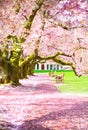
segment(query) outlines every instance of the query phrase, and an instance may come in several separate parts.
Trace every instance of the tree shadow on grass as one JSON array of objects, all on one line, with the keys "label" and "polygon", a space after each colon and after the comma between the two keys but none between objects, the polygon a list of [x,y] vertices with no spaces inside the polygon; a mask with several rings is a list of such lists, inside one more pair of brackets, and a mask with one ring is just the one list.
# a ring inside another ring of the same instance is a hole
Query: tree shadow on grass
[{"label": "tree shadow on grass", "polygon": [[[88,102],[86,101],[78,104],[74,104],[74,106],[70,107],[72,108],[66,109],[53,111],[48,114],[42,116],[34,119],[33,120],[29,120],[23,121],[25,122],[21,125],[20,125],[18,130],[52,130],[52,127],[51,129],[52,125],[51,127],[43,127],[41,123],[43,122],[50,121],[56,121],[56,120],[60,121],[62,119],[68,119],[69,124],[71,121],[73,124],[74,125],[78,125],[82,123],[81,121],[80,123],[80,119],[83,119],[85,124],[85,120],[87,123],[88,117]],[[80,130],[87,130],[88,125],[87,127],[87,125],[84,125],[82,129],[81,127]],[[68,130],[70,127],[71,129],[72,130],[74,129],[72,125],[72,129],[71,126],[68,126]],[[79,128],[75,129],[75,130],[79,130],[77,129]]]}]

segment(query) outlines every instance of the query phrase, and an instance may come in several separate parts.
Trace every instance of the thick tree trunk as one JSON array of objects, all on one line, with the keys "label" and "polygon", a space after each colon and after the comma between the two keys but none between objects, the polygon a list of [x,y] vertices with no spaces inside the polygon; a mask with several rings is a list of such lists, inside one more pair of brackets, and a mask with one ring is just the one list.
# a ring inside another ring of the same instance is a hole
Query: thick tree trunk
[{"label": "thick tree trunk", "polygon": [[19,67],[11,66],[13,65],[9,65],[4,69],[6,69],[6,73],[7,75],[5,81],[5,83],[10,83],[12,85],[19,85],[20,84],[19,81],[20,74],[19,71]]}]

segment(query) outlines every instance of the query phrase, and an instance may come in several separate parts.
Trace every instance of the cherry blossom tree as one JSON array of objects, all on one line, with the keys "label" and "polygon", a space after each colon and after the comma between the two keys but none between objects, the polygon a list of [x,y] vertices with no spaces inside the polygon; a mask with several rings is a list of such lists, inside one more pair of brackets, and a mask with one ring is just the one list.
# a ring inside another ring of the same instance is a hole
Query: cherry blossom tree
[{"label": "cherry blossom tree", "polygon": [[[13,67],[13,72],[12,69],[10,74],[13,73],[12,80],[10,75],[9,77],[9,81],[7,82],[19,83],[19,78],[23,78],[28,75],[26,74],[32,74],[33,72],[34,67],[37,62],[41,62],[43,60],[47,60],[51,59],[56,62],[65,65],[71,65],[75,73],[79,76],[88,74],[88,56],[87,58],[88,50],[88,1],[86,0],[32,0],[10,0],[12,1],[6,0],[1,0],[0,3],[0,44],[1,52],[0,50],[1,56],[0,54],[1,59],[0,61],[4,60],[4,64],[8,63],[11,65],[9,68]],[[3,66],[2,61],[0,65],[3,69],[9,72],[10,72],[10,69],[9,70]],[[7,59],[3,58],[4,53],[8,53],[4,55],[6,55]],[[17,75],[16,74],[14,78],[14,71],[18,72],[17,73]],[[14,57],[16,61],[17,63],[14,64]],[[12,55],[15,51],[16,55]],[[16,77],[18,77],[16,82],[15,82]],[[17,51],[19,48],[20,52]],[[14,68],[15,65],[15,71]],[[29,69],[29,73],[28,72]]]}]

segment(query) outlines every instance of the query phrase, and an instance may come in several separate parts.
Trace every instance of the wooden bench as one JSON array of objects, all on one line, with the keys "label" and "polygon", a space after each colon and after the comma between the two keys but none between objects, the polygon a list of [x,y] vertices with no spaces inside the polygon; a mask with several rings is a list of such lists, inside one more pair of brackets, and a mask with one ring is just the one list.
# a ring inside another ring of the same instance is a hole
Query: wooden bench
[{"label": "wooden bench", "polygon": [[64,73],[60,74],[62,75],[56,75],[55,77],[56,83],[64,83]]}]

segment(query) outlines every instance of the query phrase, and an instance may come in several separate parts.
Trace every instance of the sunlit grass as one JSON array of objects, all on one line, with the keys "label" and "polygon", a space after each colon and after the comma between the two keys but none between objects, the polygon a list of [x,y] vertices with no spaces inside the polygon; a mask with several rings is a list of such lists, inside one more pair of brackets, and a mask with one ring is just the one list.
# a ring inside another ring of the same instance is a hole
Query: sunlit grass
[{"label": "sunlit grass", "polygon": [[[59,75],[63,73],[64,73],[65,77],[64,75],[64,84],[62,85],[58,84],[58,88],[61,92],[72,93],[79,93],[88,94],[88,77],[86,76],[77,77],[73,71],[68,71],[70,70],[66,71],[68,70],[62,71],[60,71],[60,70],[55,73],[58,75]],[[49,73],[49,71],[47,70],[36,70],[35,73]],[[53,82],[55,82],[54,78],[53,80],[52,78]]]},{"label": "sunlit grass", "polygon": [[[77,93],[88,93],[88,77],[87,76],[77,77],[74,73],[73,71],[67,71],[69,72],[64,72],[65,77],[64,78],[64,84],[60,86],[58,84],[58,88],[60,89],[60,91],[64,92]],[[56,73],[59,74],[61,74],[61,72]]]}]

